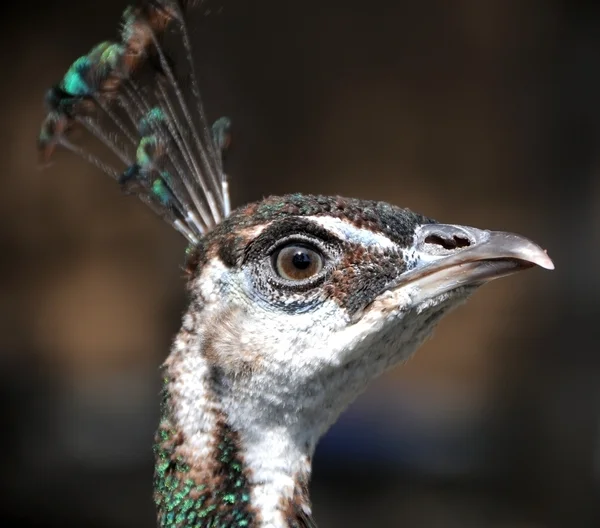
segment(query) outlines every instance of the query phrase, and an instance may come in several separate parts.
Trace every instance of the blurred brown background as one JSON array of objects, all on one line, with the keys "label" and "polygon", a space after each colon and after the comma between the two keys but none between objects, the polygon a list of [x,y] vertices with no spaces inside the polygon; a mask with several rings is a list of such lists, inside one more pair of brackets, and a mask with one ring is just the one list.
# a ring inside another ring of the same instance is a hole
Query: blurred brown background
[{"label": "blurred brown background", "polygon": [[[445,221],[521,232],[547,247],[558,269],[552,273],[536,270],[489,285],[447,319],[413,361],[384,377],[349,410],[324,440],[316,456],[313,492],[317,519],[323,527],[542,528],[600,526],[600,182],[600,3],[568,0],[469,0],[409,2],[321,2],[316,5],[292,2],[225,0],[221,14],[203,17],[200,62],[210,116],[229,115],[234,122],[234,145],[227,163],[236,205],[270,194],[298,191],[387,200]],[[100,40],[115,37],[123,1],[96,2],[50,1],[40,4],[13,2],[4,6],[1,92],[3,191],[0,195],[0,389],[2,405],[0,525],[5,526],[143,527],[155,525],[151,499],[152,439],[158,411],[158,365],[163,361],[185,305],[182,272],[184,241],[136,200],[122,195],[114,182],[65,153],[48,170],[38,171],[34,143],[43,113],[42,96],[76,58]]]}]

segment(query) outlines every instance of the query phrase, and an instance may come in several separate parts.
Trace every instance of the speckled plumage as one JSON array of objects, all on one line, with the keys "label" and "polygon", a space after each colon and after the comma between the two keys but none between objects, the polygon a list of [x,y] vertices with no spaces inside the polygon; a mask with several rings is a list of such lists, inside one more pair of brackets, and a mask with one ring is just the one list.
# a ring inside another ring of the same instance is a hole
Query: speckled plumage
[{"label": "speckled plumage", "polygon": [[216,428],[214,441],[215,457],[206,468],[198,468],[195,458],[178,449],[186,442],[182,434],[173,423],[171,405],[168,385],[170,380],[166,378],[161,412],[162,416],[156,437],[154,450],[156,458],[154,481],[154,498],[158,513],[158,524],[163,528],[181,528],[187,526],[210,526],[215,528],[252,527],[257,515],[250,504],[250,493],[248,476],[239,453],[240,449],[236,435],[224,421]]},{"label": "speckled plumage", "polygon": [[418,223],[425,223],[434,221],[422,215],[393,205],[385,202],[370,200],[363,200],[338,196],[330,196],[310,195],[297,193],[283,196],[274,196],[268,197],[258,202],[247,205],[232,213],[227,223],[220,224],[210,236],[220,236],[231,231],[236,231],[254,225],[261,224],[288,216],[299,217],[324,215],[348,221],[355,227],[367,229],[376,233],[380,233],[401,244],[407,244],[412,237],[414,226]]}]

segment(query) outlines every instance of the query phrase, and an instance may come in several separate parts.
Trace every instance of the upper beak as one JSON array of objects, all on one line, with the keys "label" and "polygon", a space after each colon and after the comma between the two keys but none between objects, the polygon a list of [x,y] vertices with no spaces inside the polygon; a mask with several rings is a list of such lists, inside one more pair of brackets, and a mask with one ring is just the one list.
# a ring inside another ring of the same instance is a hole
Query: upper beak
[{"label": "upper beak", "polygon": [[530,240],[519,235],[503,232],[489,231],[465,226],[441,224],[425,224],[418,227],[412,249],[416,261],[412,269],[404,273],[398,282],[397,287],[409,284],[417,287],[424,300],[462,286],[477,285],[536,266],[551,270],[555,268],[546,251]]}]

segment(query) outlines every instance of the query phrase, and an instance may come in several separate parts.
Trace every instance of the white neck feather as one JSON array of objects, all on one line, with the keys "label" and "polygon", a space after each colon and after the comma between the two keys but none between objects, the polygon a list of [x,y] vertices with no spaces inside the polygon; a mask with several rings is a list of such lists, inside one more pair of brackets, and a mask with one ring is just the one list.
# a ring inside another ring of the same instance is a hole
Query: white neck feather
[{"label": "white neck feather", "polygon": [[267,402],[271,397],[267,393],[257,398],[253,389],[244,390],[244,381],[224,378],[220,370],[205,357],[203,339],[194,337],[185,327],[196,317],[188,315],[184,323],[184,327],[175,341],[171,355],[166,365],[170,381],[169,391],[173,399],[174,425],[184,436],[185,450],[192,459],[205,460],[215,457],[215,441],[219,424],[225,422],[239,437],[240,455],[249,474],[251,492],[250,505],[258,514],[261,527],[284,528],[289,526],[287,518],[290,505],[296,504],[309,517],[311,513],[308,498],[301,493],[302,486],[310,477],[311,466],[310,462],[319,434],[315,428],[306,428],[291,409],[284,417],[277,417]]}]

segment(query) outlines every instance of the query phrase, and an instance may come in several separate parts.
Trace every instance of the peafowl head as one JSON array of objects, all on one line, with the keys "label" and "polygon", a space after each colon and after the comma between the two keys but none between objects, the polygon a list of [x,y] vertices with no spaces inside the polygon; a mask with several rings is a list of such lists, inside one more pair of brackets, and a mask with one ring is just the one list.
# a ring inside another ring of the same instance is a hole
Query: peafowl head
[{"label": "peafowl head", "polygon": [[237,414],[237,420],[252,420],[266,427],[287,424],[311,452],[317,441],[346,405],[383,371],[408,359],[431,333],[439,320],[486,282],[536,266],[552,270],[553,264],[545,252],[530,240],[514,234],[439,223],[411,211],[380,202],[332,197],[292,195],[269,198],[236,211],[204,239],[190,266],[191,309],[184,319],[184,330],[197,337],[198,346],[220,383],[236,396],[229,414]]},{"label": "peafowl head", "polygon": [[[190,303],[165,365],[162,416],[156,440],[155,498],[160,526],[174,528],[215,526],[313,527],[308,490],[312,456],[318,440],[346,407],[379,374],[411,357],[442,317],[488,281],[536,266],[552,270],[552,262],[541,248],[522,236],[436,222],[429,218],[383,202],[295,194],[268,198],[230,213],[228,185],[222,156],[229,143],[230,120],[222,117],[209,128],[199,91],[186,17],[191,7],[205,8],[204,2],[152,0],[125,10],[118,40],[99,44],[75,61],[46,97],[48,111],[37,142],[45,162],[59,146],[75,154],[117,180],[124,191],[137,196],[187,239],[190,249],[188,290]],[[72,129],[86,129],[107,149],[106,156],[72,142]],[[164,48],[167,37],[176,35],[184,71]]]}]

